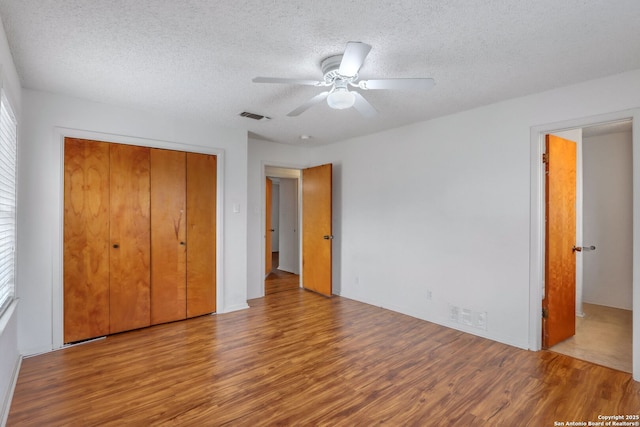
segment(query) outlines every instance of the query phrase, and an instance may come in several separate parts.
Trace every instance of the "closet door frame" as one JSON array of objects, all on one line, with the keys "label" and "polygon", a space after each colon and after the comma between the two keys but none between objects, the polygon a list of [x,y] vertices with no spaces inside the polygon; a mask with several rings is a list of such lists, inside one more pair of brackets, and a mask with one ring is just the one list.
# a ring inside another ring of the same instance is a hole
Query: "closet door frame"
[{"label": "closet door frame", "polygon": [[51,216],[52,224],[52,232],[51,236],[53,269],[52,274],[52,349],[58,349],[64,347],[64,284],[63,276],[64,210],[64,138],[74,138],[129,145],[214,155],[217,156],[216,203],[216,291],[217,313],[224,312],[224,281],[224,238],[223,234],[224,226],[224,176],[225,154],[224,150],[219,148],[202,146],[128,136],[66,128],[56,127],[53,131],[52,157],[53,161],[53,176],[56,182],[57,194],[55,198],[55,214]]}]

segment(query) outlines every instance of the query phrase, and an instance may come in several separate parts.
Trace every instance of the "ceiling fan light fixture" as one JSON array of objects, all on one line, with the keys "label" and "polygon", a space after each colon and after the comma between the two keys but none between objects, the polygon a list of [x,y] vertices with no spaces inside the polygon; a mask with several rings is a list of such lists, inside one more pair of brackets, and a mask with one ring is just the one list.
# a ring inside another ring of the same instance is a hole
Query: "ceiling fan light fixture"
[{"label": "ceiling fan light fixture", "polygon": [[[354,107],[363,117],[368,118],[374,117],[378,113],[374,107],[362,96],[361,91],[372,90],[397,90],[412,91],[429,89],[435,85],[433,78],[394,78],[359,80],[359,72],[372,46],[365,43],[349,41],[342,55],[333,55],[322,60],[321,65],[323,80],[311,80],[271,77],[255,77],[252,82],[261,83],[284,83],[300,85],[307,85],[326,88],[326,90],[316,95],[286,115],[290,117],[296,117],[315,105],[319,104],[326,99],[330,108],[342,110]],[[348,86],[356,88],[357,89],[349,93]]]},{"label": "ceiling fan light fixture", "polygon": [[327,103],[331,108],[336,109],[345,109],[350,108],[354,105],[355,101],[355,95],[348,91],[346,87],[337,87],[327,96]]}]

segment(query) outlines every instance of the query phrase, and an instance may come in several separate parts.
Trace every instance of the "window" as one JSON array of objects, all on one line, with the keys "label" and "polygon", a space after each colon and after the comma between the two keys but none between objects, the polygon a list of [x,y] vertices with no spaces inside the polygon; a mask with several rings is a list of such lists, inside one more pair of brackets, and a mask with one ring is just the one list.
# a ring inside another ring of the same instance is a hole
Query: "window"
[{"label": "window", "polygon": [[15,255],[16,233],[16,180],[17,126],[15,117],[3,91],[0,95],[0,315],[9,306],[15,294]]}]

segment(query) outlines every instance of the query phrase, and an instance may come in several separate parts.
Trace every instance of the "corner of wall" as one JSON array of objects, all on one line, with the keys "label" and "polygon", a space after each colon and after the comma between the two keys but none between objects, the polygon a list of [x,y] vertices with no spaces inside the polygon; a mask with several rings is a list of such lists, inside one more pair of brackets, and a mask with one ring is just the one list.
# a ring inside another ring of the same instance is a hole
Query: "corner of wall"
[{"label": "corner of wall", "polygon": [[3,351],[0,354],[0,425],[4,426],[6,422],[11,402],[21,363],[21,357],[18,352],[17,347],[17,313],[16,308],[19,301],[14,301],[0,318],[0,347]]},{"label": "corner of wall", "polygon": [[16,360],[16,361],[12,376],[3,400],[2,402],[2,406],[0,409],[0,426],[5,426],[7,422],[13,396],[17,382],[20,369],[22,361],[22,357],[20,355]]}]

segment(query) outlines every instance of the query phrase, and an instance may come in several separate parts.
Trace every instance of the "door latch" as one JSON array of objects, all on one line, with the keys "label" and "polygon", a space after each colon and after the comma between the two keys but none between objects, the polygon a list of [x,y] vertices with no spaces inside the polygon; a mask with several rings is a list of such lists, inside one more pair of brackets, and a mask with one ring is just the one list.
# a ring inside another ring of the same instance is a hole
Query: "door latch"
[{"label": "door latch", "polygon": [[332,235],[325,235],[324,234],[323,239],[328,240],[333,240],[334,236]]}]

